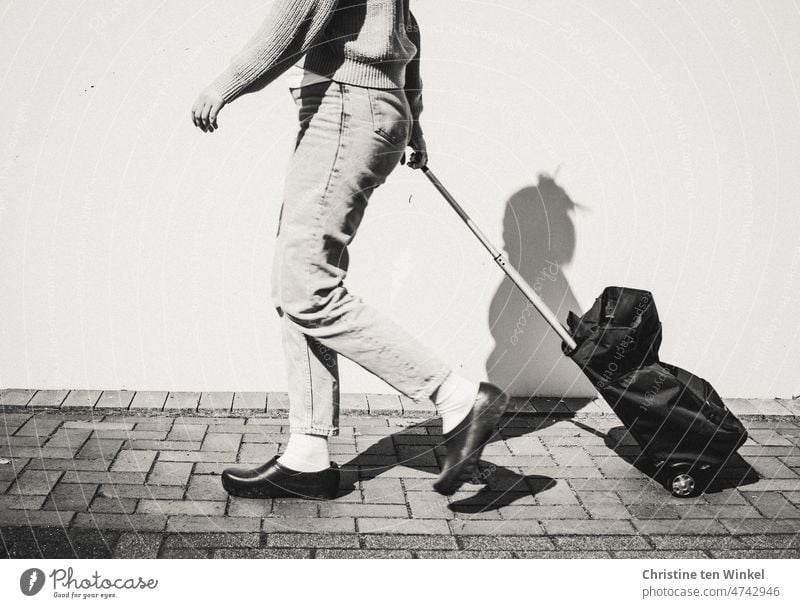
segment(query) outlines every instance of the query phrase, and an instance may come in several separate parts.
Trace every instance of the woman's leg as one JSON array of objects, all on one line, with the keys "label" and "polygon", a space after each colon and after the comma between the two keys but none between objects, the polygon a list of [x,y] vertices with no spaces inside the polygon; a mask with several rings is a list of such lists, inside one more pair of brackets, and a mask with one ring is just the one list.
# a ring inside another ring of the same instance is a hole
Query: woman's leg
[{"label": "woman's leg", "polygon": [[420,400],[429,398],[449,373],[449,367],[411,335],[347,290],[344,284],[349,262],[347,247],[355,235],[371,195],[397,165],[408,137],[408,106],[402,91],[380,91],[332,83],[298,89],[294,95],[300,106],[301,130],[287,177],[273,270],[273,298],[282,316],[290,380],[290,431],[300,433],[311,431],[333,434],[337,426],[338,401],[331,372],[314,354],[309,344],[317,345],[355,361],[409,397]]}]

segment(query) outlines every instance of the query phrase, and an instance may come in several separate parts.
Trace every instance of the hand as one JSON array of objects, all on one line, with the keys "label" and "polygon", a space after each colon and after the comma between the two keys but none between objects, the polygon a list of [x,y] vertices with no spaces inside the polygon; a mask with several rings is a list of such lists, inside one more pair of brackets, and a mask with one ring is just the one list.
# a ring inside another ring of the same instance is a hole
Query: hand
[{"label": "hand", "polygon": [[221,109],[224,107],[225,103],[220,94],[214,89],[209,87],[199,95],[192,108],[192,119],[194,124],[204,132],[212,132],[218,128],[217,117]]},{"label": "hand", "polygon": [[419,169],[426,166],[428,161],[428,156],[425,141],[420,135],[419,137],[409,142],[409,147],[412,151],[408,156],[404,153],[400,163],[407,164],[409,168],[415,169]]}]

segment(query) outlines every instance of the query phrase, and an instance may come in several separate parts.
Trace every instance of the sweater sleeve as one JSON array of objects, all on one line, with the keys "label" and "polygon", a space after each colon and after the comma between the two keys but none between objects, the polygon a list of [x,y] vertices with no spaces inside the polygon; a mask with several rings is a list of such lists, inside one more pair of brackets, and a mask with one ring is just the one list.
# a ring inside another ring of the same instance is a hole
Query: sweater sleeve
[{"label": "sweater sleeve", "polygon": [[319,38],[336,8],[337,0],[276,0],[270,12],[259,29],[237,54],[233,56],[228,67],[211,84],[220,94],[226,103],[246,92],[247,88],[257,83],[261,89],[274,80],[293,65]]},{"label": "sweater sleeve", "polygon": [[419,25],[413,14],[409,12],[409,22],[407,25],[407,35],[410,41],[416,46],[417,50],[415,55],[406,67],[405,84],[405,92],[410,105],[413,118],[411,141],[422,138],[422,130],[419,123],[419,118],[423,108],[422,97],[422,81],[420,73],[421,38]]}]

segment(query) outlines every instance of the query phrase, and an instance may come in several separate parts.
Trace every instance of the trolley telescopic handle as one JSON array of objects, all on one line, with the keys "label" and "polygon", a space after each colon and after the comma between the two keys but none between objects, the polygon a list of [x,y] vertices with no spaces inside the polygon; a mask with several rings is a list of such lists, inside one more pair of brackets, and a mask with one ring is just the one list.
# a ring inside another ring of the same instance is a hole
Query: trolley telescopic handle
[{"label": "trolley telescopic handle", "polygon": [[428,167],[425,166],[421,168],[423,172],[478,239],[489,252],[497,264],[537,310],[568,347],[570,351],[574,351],[578,346],[565,327],[561,324],[554,313],[514,267],[510,264],[506,258],[488,239],[469,216]]}]

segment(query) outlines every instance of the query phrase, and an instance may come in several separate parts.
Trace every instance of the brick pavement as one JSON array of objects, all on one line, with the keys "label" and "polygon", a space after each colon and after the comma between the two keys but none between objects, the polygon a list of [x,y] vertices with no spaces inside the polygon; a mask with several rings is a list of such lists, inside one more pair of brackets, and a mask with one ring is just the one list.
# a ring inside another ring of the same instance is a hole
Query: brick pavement
[{"label": "brick pavement", "polygon": [[280,451],[289,436],[285,420],[286,396],[278,393],[200,393],[0,390],[0,553],[10,557],[363,558],[498,557],[502,558],[669,557],[799,557],[800,545],[800,407],[797,401],[731,400],[730,405],[747,426],[752,437],[704,496],[690,499],[674,498],[636,466],[637,447],[602,400],[518,399],[484,454],[480,485],[468,485],[448,499],[431,490],[441,460],[440,425],[426,406],[388,395],[349,395],[345,400],[340,435],[331,440],[332,455],[344,470],[340,494],[334,501],[258,500],[228,497],[219,484],[219,473],[232,463],[258,465]]}]

